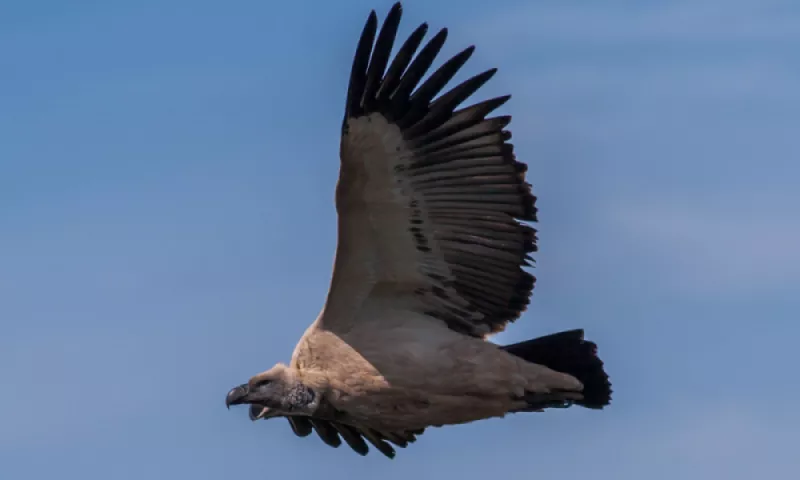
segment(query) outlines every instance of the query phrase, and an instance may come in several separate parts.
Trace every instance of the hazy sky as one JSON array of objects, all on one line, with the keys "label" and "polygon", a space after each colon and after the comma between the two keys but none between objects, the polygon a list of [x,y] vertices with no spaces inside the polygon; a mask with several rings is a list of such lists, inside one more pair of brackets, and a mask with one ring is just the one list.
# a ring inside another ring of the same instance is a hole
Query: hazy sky
[{"label": "hazy sky", "polygon": [[511,92],[507,107],[519,159],[528,163],[540,210],[537,285],[529,312],[495,340],[509,342],[580,326],[599,346],[615,387],[614,404],[604,412],[572,409],[430,430],[394,460],[326,447],[316,436],[299,440],[284,421],[250,423],[244,408],[225,410],[227,389],[279,361],[288,361],[296,341],[319,311],[328,287],[335,244],[334,188],[338,166],[339,131],[352,53],[370,8],[385,16],[391,2],[277,2],[246,0],[14,1],[0,3],[0,477],[11,479],[165,479],[386,478],[584,478],[616,480],[789,478],[800,469],[797,354],[800,300],[800,5],[795,0],[569,1],[406,1],[402,36],[423,21],[450,29],[446,55],[475,43],[478,49],[460,79],[496,65],[500,72],[474,100]]}]

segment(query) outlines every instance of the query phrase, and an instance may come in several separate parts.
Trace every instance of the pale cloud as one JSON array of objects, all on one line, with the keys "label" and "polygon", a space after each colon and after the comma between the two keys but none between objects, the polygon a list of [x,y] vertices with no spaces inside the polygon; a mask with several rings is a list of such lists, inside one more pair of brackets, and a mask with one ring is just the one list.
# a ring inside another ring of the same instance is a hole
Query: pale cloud
[{"label": "pale cloud", "polygon": [[147,355],[141,356],[142,336],[106,329],[80,330],[73,328],[39,330],[35,335],[16,335],[9,341],[0,342],[2,348],[0,372],[10,394],[0,398],[0,449],[15,447],[52,447],[109,433],[135,418],[141,418],[156,409],[160,402],[159,395],[169,385],[159,385],[149,369],[171,369],[152,360],[155,349],[151,347]]},{"label": "pale cloud", "polygon": [[743,456],[748,456],[760,451],[770,451],[761,447],[766,444],[774,448],[778,447],[789,431],[798,430],[797,418],[790,417],[782,421],[758,414],[752,410],[733,405],[721,405],[708,409],[696,418],[686,419],[666,437],[665,446],[688,461],[695,462],[711,462],[717,464],[732,463]]},{"label": "pale cloud", "polygon": [[[510,418],[457,428],[468,438],[485,430],[487,438],[496,433],[491,430],[505,423],[528,429],[525,440],[507,445],[493,453],[494,466],[489,467],[499,471],[498,462],[503,465],[513,464],[515,458],[528,458],[533,455],[538,475],[560,475],[565,478],[576,478],[587,475],[586,465],[593,465],[602,478],[646,479],[651,480],[698,479],[754,480],[760,478],[781,478],[800,467],[800,459],[794,452],[795,439],[800,431],[800,419],[786,402],[776,402],[770,410],[738,402],[722,402],[714,398],[688,398],[680,401],[660,405],[648,413],[627,414],[613,408],[602,413],[574,410],[562,412],[553,412],[537,418]],[[543,455],[552,445],[560,443],[556,448],[569,451],[568,459]],[[440,432],[443,437],[455,435],[456,428]],[[463,449],[477,448],[468,444]]]},{"label": "pale cloud", "polygon": [[[659,101],[678,97],[695,100],[740,100],[744,97],[756,98],[760,101],[800,99],[795,86],[800,79],[800,70],[793,60],[794,44],[800,40],[800,10],[781,0],[748,1],[692,0],[692,1],[632,3],[539,2],[512,7],[469,25],[469,38],[479,46],[479,53],[506,73],[516,98],[527,95],[530,99],[586,102],[588,98],[608,93],[623,94],[618,105],[623,108],[632,101],[643,99]],[[534,61],[517,61],[532,56]]]},{"label": "pale cloud", "polygon": [[650,454],[661,452],[675,461],[685,473],[694,478],[750,479],[781,476],[800,467],[800,458],[793,454],[794,439],[800,431],[800,418],[788,408],[783,409],[781,404],[774,405],[775,409],[759,409],[753,405],[747,406],[731,404],[710,404],[700,407],[695,403],[685,405],[684,415],[672,414],[671,425],[663,430],[657,441],[660,448],[651,449]]},{"label": "pale cloud", "polygon": [[747,291],[778,288],[798,284],[800,278],[800,225],[795,219],[800,203],[798,195],[743,195],[717,196],[716,200],[696,197],[662,202],[630,201],[615,209],[612,215],[612,224],[626,240],[625,244],[660,259],[664,277],[676,286],[704,293]]},{"label": "pale cloud", "polygon": [[643,65],[597,65],[589,63],[569,64],[536,69],[530,66],[524,71],[520,68],[514,70],[514,91],[524,98],[546,100],[559,92],[558,98],[563,101],[566,92],[571,96],[580,95],[578,99],[585,102],[588,95],[595,96],[612,93],[624,93],[624,97],[619,99],[619,108],[626,108],[632,101],[649,100],[662,101],[677,98],[707,101],[720,100],[734,100],[741,101],[748,97],[757,99],[762,102],[772,100],[800,99],[800,93],[790,87],[800,81],[800,72],[781,61],[769,59],[750,59],[733,63],[722,62],[683,62],[679,65],[666,61],[659,64]]},{"label": "pale cloud", "polygon": [[775,12],[790,11],[792,4],[779,0],[749,1],[694,0],[671,2],[625,2],[588,4],[584,2],[536,2],[506,9],[478,23],[477,34],[483,33],[495,42],[518,42],[533,41],[555,43],[594,43],[604,45],[633,42],[665,42],[782,41],[800,38],[798,17],[790,15],[777,16]]},{"label": "pale cloud", "polygon": [[[575,139],[606,143],[609,138],[629,138],[626,144],[673,130],[673,135],[690,123],[689,118],[704,117],[704,137],[708,144],[723,144],[737,136],[725,129],[748,122],[769,125],[769,139],[749,142],[773,147],[800,104],[800,68],[792,46],[800,40],[800,10],[785,1],[702,0],[669,2],[604,2],[600,5],[574,1],[519,4],[468,25],[469,39],[479,47],[476,61],[501,68],[492,86],[499,93],[513,93],[514,101],[508,106],[515,118],[514,131],[540,132],[539,137]],[[747,127],[764,138],[767,132]]]},{"label": "pale cloud", "polygon": [[612,433],[608,443],[617,446],[623,446],[626,454],[637,456],[639,473],[651,472],[648,478],[723,478],[731,480],[779,477],[800,467],[800,459],[792,453],[793,440],[800,431],[800,419],[784,403],[776,404],[773,410],[762,410],[753,405],[729,403],[705,402],[701,399],[688,400],[663,412],[659,419],[641,423],[642,419],[636,419],[638,424],[628,423]]}]

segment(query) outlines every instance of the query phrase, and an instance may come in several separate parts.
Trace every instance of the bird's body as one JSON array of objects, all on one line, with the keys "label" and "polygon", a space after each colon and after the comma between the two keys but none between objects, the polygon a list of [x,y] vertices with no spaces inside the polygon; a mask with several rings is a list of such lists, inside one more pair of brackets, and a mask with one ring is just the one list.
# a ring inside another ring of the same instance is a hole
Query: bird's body
[{"label": "bird's body", "polygon": [[[486,418],[496,417],[526,406],[525,392],[545,392],[551,389],[579,391],[582,387],[576,379],[543,366],[527,362],[500,349],[496,345],[479,339],[467,338],[449,329],[436,319],[406,309],[401,305],[388,309],[379,295],[375,298],[368,298],[360,314],[367,317],[367,327],[344,332],[329,331],[324,328],[324,314],[305,334],[294,353],[291,366],[323,392],[330,404],[353,424],[365,426],[380,431],[408,431],[433,426],[464,423]],[[381,315],[379,321],[369,322],[369,316]],[[374,338],[386,338],[385,342],[375,343]]]},{"label": "bird's body", "polygon": [[486,117],[510,98],[498,96],[457,110],[458,106],[490,79],[495,70],[480,73],[436,97],[472,54],[473,46],[457,54],[422,81],[447,36],[444,28],[417,52],[428,27],[424,24],[414,31],[389,61],[401,14],[400,4],[394,5],[379,33],[375,11],[370,15],[359,42],[353,64],[342,130],[339,179],[336,190],[338,241],[330,289],[322,311],[297,344],[290,365],[278,365],[228,392],[227,404],[251,404],[251,419],[287,416],[295,433],[305,437],[314,427],[325,442],[338,447],[340,435],[357,452],[366,454],[365,438],[386,455],[394,454],[387,441],[404,447],[427,427],[460,424],[517,412],[529,412],[576,404],[600,409],[610,401],[610,385],[593,343],[584,340],[582,331],[574,330],[502,347],[485,340],[519,317],[527,306],[536,279],[522,267],[530,266],[530,254],[536,250],[536,231],[524,222],[536,221],[535,199],[525,178],[527,167],[515,159],[508,130],[509,116]]}]

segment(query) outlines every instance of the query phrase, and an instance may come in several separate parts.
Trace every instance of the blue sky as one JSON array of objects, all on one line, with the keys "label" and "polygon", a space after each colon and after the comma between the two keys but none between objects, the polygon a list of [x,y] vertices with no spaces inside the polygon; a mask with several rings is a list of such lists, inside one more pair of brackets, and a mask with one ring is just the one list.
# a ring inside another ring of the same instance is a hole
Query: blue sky
[{"label": "blue sky", "polygon": [[430,431],[392,462],[374,454],[364,457],[292,435],[284,421],[250,423],[243,409],[225,410],[223,400],[229,387],[290,356],[296,341],[318,312],[327,291],[335,243],[334,185],[338,166],[339,127],[353,49],[370,7],[384,16],[392,2],[294,2],[171,0],[54,2],[33,0],[0,5],[0,456],[1,477],[16,479],[272,478],[300,473],[305,478],[471,478],[735,479],[785,477],[800,468],[796,339],[800,304],[800,189],[800,136],[800,5],[791,0],[571,1],[406,1],[401,36],[423,21],[451,30],[445,54],[475,43],[478,48],[462,77],[496,66],[500,71],[477,98],[513,93],[508,106],[519,159],[528,162],[540,209],[537,285],[529,313],[495,340],[505,343],[579,326],[598,344],[616,389],[613,406],[601,413],[577,409],[513,417]]}]

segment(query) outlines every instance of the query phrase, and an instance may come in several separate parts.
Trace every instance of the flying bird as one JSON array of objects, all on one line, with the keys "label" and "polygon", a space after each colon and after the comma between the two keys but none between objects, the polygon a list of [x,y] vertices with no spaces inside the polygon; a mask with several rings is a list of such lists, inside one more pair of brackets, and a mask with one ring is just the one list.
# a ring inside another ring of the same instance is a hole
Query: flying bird
[{"label": "flying bird", "polygon": [[575,405],[598,410],[610,404],[611,386],[595,344],[584,339],[584,330],[570,330],[506,346],[488,342],[488,337],[503,330],[527,308],[536,278],[529,272],[537,246],[535,197],[526,178],[527,166],[516,160],[508,129],[510,116],[488,116],[510,99],[509,95],[461,106],[495,74],[496,68],[482,72],[441,93],[475,50],[472,45],[444,62],[423,81],[447,37],[447,29],[442,29],[420,48],[429,27],[424,23],[414,30],[391,58],[402,13],[401,3],[393,5],[379,31],[376,11],[371,12],[358,42],[352,66],[341,132],[339,177],[335,197],[338,219],[338,240],[329,292],[322,310],[298,342],[288,365],[280,363],[228,391],[225,405],[248,405],[251,420],[286,417],[295,435],[306,436],[315,431],[326,444],[337,447],[343,442],[364,456],[371,445],[390,458],[396,454],[393,446],[406,447],[428,428],[460,424],[523,412],[536,412]]}]

